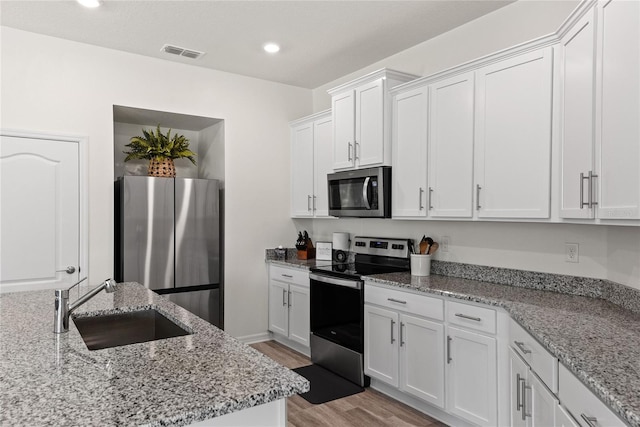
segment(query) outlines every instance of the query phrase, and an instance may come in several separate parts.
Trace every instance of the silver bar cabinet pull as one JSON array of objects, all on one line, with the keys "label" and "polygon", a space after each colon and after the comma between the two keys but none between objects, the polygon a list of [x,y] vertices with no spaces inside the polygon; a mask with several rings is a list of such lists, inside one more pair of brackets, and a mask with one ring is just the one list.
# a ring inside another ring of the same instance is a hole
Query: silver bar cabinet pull
[{"label": "silver bar cabinet pull", "polygon": [[523,406],[521,398],[521,391],[520,384],[521,380],[524,381],[523,377],[522,379],[521,377],[519,373],[518,373],[516,377],[516,384],[517,398],[516,411],[520,411]]},{"label": "silver bar cabinet pull", "polygon": [[288,274],[280,274],[284,277],[289,278],[293,278],[293,276]]},{"label": "silver bar cabinet pull", "polygon": [[393,344],[396,340],[394,338],[393,334],[394,326],[396,322],[395,323],[392,319],[391,322],[391,326],[390,330],[391,334],[391,344]]},{"label": "silver bar cabinet pull", "polygon": [[308,195],[308,211],[311,211],[311,195]]},{"label": "silver bar cabinet pull", "polygon": [[400,300],[392,298],[387,298],[388,301],[402,304],[407,304],[407,302],[405,301]]},{"label": "silver bar cabinet pull", "polygon": [[312,205],[314,213],[316,210],[316,200],[317,196],[313,195],[313,201]]},{"label": "silver bar cabinet pull", "polygon": [[450,346],[452,339],[450,336],[447,336],[447,364],[451,364],[450,363],[452,360],[450,353],[451,353],[451,349]]},{"label": "silver bar cabinet pull", "polygon": [[359,143],[356,141],[354,141],[354,160],[358,160],[359,159],[358,154],[358,149]]},{"label": "silver bar cabinet pull", "polygon": [[433,209],[432,202],[432,195],[433,191],[434,191],[432,187],[429,187],[428,190],[429,190],[428,203],[428,209],[431,210]]},{"label": "silver bar cabinet pull", "polygon": [[422,203],[422,196],[424,192],[423,188],[421,187],[419,187],[419,210],[425,209]]},{"label": "silver bar cabinet pull", "polygon": [[283,306],[287,306],[287,301],[286,303],[285,295],[287,291],[284,288],[282,291],[282,296]]},{"label": "silver bar cabinet pull", "polygon": [[589,201],[589,207],[593,207],[597,205],[599,204],[594,200],[595,198],[593,195],[594,186],[593,183],[594,178],[595,178],[599,177],[591,171],[589,171],[588,176],[589,182],[588,180]]},{"label": "silver bar cabinet pull", "polygon": [[462,318],[479,322],[483,320],[482,319],[478,317],[469,316],[461,313],[456,313],[455,316],[458,317]]},{"label": "silver bar cabinet pull", "polygon": [[404,344],[403,333],[403,329],[405,325],[402,321],[400,324],[400,346],[402,347]]},{"label": "silver bar cabinet pull", "polygon": [[476,187],[476,210],[480,210],[481,209],[480,200],[480,191],[482,188],[481,186],[477,184]]},{"label": "silver bar cabinet pull", "polygon": [[530,416],[530,414],[527,414],[526,401],[526,391],[527,389],[531,390],[531,387],[527,386],[525,381],[526,380],[522,379],[522,408],[522,420],[525,421],[527,416]]},{"label": "silver bar cabinet pull", "polygon": [[579,197],[580,203],[580,209],[584,209],[583,208],[585,205],[588,206],[588,201],[586,204],[584,201],[584,179],[585,181],[584,173],[581,172],[580,175],[580,199]]},{"label": "silver bar cabinet pull", "polygon": [[348,161],[352,161],[353,160],[352,155],[352,145],[354,145],[350,142],[348,142]]},{"label": "silver bar cabinet pull", "polygon": [[288,291],[287,299],[288,301],[288,307],[291,307],[291,291]]},{"label": "silver bar cabinet pull", "polygon": [[518,341],[514,341],[514,343],[520,350],[523,354],[530,354],[531,352],[531,350],[530,350],[525,347],[523,342]]},{"label": "silver bar cabinet pull", "polygon": [[582,413],[581,416],[582,419],[587,423],[589,427],[597,427],[598,425],[597,418],[595,417],[587,416],[586,414]]}]

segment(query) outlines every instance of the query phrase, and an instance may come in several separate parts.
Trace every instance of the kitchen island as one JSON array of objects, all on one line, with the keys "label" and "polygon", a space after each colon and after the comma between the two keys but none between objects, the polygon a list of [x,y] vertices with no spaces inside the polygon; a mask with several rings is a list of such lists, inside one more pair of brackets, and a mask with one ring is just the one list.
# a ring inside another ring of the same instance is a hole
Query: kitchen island
[{"label": "kitchen island", "polygon": [[[183,426],[208,420],[207,425],[224,425],[219,422],[234,417],[234,426],[247,413],[266,419],[286,420],[284,401],[287,397],[310,390],[308,381],[203,320],[136,283],[121,283],[112,294],[102,292],[75,311],[72,316],[84,316],[154,308],[192,334],[178,337],[93,351],[89,351],[73,322],[69,321],[69,332],[62,334],[53,334],[54,292],[50,290],[4,294],[0,297],[0,425],[115,425]],[[91,286],[79,286],[70,292],[71,303]]]}]

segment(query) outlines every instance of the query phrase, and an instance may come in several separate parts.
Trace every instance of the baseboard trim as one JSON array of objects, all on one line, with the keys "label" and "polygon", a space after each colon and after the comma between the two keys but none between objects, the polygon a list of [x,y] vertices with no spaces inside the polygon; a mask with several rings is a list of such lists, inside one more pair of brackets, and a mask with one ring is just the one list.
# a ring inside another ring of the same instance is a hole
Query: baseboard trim
[{"label": "baseboard trim", "polygon": [[474,427],[474,425],[450,414],[441,409],[421,400],[412,397],[389,385],[374,378],[371,378],[371,388],[392,398],[425,414],[433,418],[450,426],[463,427]]},{"label": "baseboard trim", "polygon": [[249,335],[238,337],[234,337],[243,343],[246,344],[252,344],[271,340],[273,339],[270,333],[268,332],[264,332],[262,333]]}]

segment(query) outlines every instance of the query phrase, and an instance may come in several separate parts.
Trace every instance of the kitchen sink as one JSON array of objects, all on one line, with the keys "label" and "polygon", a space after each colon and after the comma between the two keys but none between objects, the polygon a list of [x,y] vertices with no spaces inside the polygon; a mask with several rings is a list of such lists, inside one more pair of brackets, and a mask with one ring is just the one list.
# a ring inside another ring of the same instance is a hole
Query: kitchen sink
[{"label": "kitchen sink", "polygon": [[115,347],[187,335],[191,333],[170,320],[155,309],[146,309],[138,311],[72,318],[89,350],[95,350]]}]

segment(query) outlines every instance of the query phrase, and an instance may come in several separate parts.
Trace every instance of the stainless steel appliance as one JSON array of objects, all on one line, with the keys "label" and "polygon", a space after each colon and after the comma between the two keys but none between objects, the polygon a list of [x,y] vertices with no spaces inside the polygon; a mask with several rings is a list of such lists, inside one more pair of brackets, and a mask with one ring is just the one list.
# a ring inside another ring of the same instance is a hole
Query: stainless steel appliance
[{"label": "stainless steel appliance", "polygon": [[362,276],[372,274],[400,271],[408,271],[410,267],[409,254],[409,240],[371,237],[354,237],[355,262],[312,268],[310,275],[310,300],[311,358],[313,363],[320,365],[361,386],[369,386],[369,379],[364,374],[364,282]]},{"label": "stainless steel appliance", "polygon": [[117,281],[136,281],[160,294],[164,294],[174,302],[217,326],[222,327],[222,311],[220,294],[221,264],[219,199],[219,184],[217,180],[148,177],[144,176],[125,176],[115,181],[115,277]]},{"label": "stainless steel appliance", "polygon": [[368,217],[391,218],[391,168],[387,166],[339,172],[327,175],[328,184],[329,210],[329,215],[340,217]]}]

